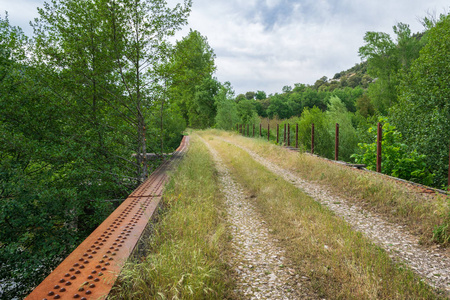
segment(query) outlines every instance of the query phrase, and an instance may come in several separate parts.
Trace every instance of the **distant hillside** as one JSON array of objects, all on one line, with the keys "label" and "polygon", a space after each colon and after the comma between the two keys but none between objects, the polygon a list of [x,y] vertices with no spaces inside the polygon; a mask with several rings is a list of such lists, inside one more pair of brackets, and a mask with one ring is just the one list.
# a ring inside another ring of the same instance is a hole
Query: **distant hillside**
[{"label": "distant hillside", "polygon": [[331,91],[338,88],[342,88],[349,87],[354,88],[360,86],[365,89],[367,89],[370,82],[374,81],[367,73],[367,61],[364,62],[359,63],[347,70],[336,73],[332,79],[329,79],[325,76],[319,79],[315,82],[314,87],[318,90],[326,90]]}]

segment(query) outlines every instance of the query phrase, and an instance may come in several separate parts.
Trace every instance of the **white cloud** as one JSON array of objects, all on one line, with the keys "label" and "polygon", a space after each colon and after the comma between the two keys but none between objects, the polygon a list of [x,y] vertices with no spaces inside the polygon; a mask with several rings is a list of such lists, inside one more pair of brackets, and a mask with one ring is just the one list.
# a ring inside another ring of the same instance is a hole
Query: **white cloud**
[{"label": "white cloud", "polygon": [[[238,93],[244,93],[251,90],[263,90],[269,93],[280,92],[283,86],[301,82],[311,84],[323,76],[332,77],[336,73],[351,67],[360,61],[357,53],[359,47],[363,45],[364,34],[368,31],[382,31],[392,34],[392,26],[399,22],[410,24],[413,32],[422,31],[418,18],[424,17],[428,11],[442,13],[448,8],[447,1],[441,0],[385,0],[371,1],[349,0],[249,0],[245,1],[235,0],[194,0],[189,25],[176,37],[181,39],[191,28],[208,37],[208,42],[217,55],[216,63],[218,68],[217,76],[220,81],[230,81]],[[0,0],[0,7],[9,11],[11,24],[27,27],[28,22],[36,16],[36,6],[42,6],[44,0]],[[177,0],[169,0],[169,5],[174,5]]]}]

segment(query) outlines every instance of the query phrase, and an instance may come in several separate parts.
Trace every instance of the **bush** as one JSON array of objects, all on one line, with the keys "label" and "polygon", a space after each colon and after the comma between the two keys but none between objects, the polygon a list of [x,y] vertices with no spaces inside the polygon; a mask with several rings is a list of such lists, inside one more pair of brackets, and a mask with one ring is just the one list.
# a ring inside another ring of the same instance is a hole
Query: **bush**
[{"label": "bush", "polygon": [[[378,120],[382,125],[382,165],[381,163],[382,172],[389,175],[427,185],[432,184],[434,175],[428,169],[426,163],[426,155],[420,154],[415,150],[411,151],[407,145],[402,142],[402,134],[396,128],[388,122],[387,118],[382,117]],[[372,135],[373,143],[359,143],[358,146],[361,152],[352,155],[356,163],[366,164],[369,170],[376,170],[376,157],[377,147],[376,143],[377,135],[377,126],[373,126],[368,129],[368,133]]]}]

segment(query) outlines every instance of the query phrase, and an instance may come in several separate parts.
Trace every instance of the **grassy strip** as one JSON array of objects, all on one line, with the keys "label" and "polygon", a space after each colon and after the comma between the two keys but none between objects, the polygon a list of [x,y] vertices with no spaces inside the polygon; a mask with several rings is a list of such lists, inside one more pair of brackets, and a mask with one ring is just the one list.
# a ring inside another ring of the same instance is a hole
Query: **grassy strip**
[{"label": "grassy strip", "polygon": [[[215,131],[215,133],[231,139],[284,168],[296,173],[301,178],[324,185],[333,192],[342,197],[357,204],[381,214],[393,222],[406,225],[410,232],[419,235],[422,244],[431,244],[433,239],[433,230],[438,226],[449,222],[450,214],[449,199],[443,196],[432,197],[415,192],[404,184],[373,174],[338,165],[307,154],[300,154],[281,148],[262,139],[250,139],[224,132]],[[444,243],[449,242],[442,239]]]},{"label": "grassy strip", "polygon": [[226,233],[226,225],[221,207],[223,200],[218,187],[215,170],[208,152],[202,143],[191,138],[191,148],[183,160],[180,166],[173,176],[164,193],[164,211],[160,217],[160,221],[155,224],[154,232],[148,245],[150,254],[141,260],[128,263],[122,273],[110,299],[226,299],[231,295],[232,286],[226,264],[222,261],[222,256],[227,250],[228,241]]},{"label": "grassy strip", "polygon": [[432,289],[409,270],[393,263],[385,251],[373,244],[359,233],[352,230],[349,225],[288,182],[275,175],[256,162],[245,152],[230,144],[215,139],[211,136],[204,136],[221,155],[223,159],[239,182],[251,193],[255,205],[283,245],[287,249],[286,253],[294,263],[300,274],[305,274],[311,279],[310,284],[314,291],[321,297],[336,299],[435,299],[439,298]]}]

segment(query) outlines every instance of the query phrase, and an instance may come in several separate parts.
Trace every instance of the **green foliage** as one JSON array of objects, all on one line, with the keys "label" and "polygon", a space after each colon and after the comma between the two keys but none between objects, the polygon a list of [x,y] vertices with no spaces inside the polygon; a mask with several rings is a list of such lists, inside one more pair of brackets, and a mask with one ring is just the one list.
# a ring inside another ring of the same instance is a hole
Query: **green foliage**
[{"label": "green foliage", "polygon": [[365,94],[363,95],[357,99],[356,104],[356,108],[359,114],[365,118],[367,118],[374,115],[375,113],[375,109],[369,98],[367,94]]},{"label": "green foliage", "polygon": [[[381,163],[382,172],[389,175],[427,185],[431,184],[434,176],[427,167],[426,160],[426,155],[419,154],[416,150],[410,151],[407,145],[403,143],[402,134],[396,128],[388,122],[387,118],[380,118],[379,120],[382,124],[382,165]],[[352,155],[356,163],[366,164],[369,170],[376,170],[377,136],[377,126],[373,126],[368,129],[368,133],[372,134],[372,143],[359,143],[360,153]]]},{"label": "green foliage", "polygon": [[219,90],[220,86],[219,82],[215,79],[210,77],[205,77],[200,85],[196,86],[196,89],[193,101],[190,106],[188,111],[189,121],[189,125],[193,128],[200,128],[205,129],[213,126],[215,121],[215,117],[217,113],[216,103],[214,99],[217,94]]},{"label": "green foliage", "polygon": [[437,242],[438,243],[446,245],[447,244],[450,242],[450,223],[448,222],[446,223],[438,226],[437,225],[433,231],[433,240]]},{"label": "green foliage", "polygon": [[328,109],[326,113],[327,118],[329,123],[329,128],[330,136],[335,136],[335,124],[338,123],[339,125],[339,160],[346,161],[350,161],[351,156],[355,151],[357,147],[357,134],[356,130],[353,126],[352,121],[352,113],[349,113],[346,107],[342,101],[336,96],[332,96],[329,101]]},{"label": "green foliage", "polygon": [[291,114],[290,115],[290,110],[288,105],[287,102],[282,95],[276,95],[270,97],[270,103],[267,109],[267,116],[271,118],[276,117],[283,119],[289,118]]},{"label": "green foliage", "polygon": [[419,36],[412,35],[408,24],[399,23],[393,27],[394,32],[397,36],[397,42],[396,44],[387,33],[379,32],[367,32],[364,38],[365,45],[359,48],[359,54],[362,59],[367,59],[368,63],[368,74],[374,78],[377,78],[375,82],[369,85],[368,90],[368,94],[374,106],[381,114],[386,115],[390,107],[397,103],[397,87],[399,83],[399,72],[408,70],[410,65],[418,56],[424,42]]},{"label": "green foliage", "polygon": [[241,100],[237,105],[237,112],[242,124],[249,125],[256,124],[254,125],[259,124],[259,120],[256,109],[256,102],[253,100]]},{"label": "green foliage", "polygon": [[[35,38],[29,46],[20,29],[10,26],[7,19],[0,19],[0,152],[0,258],[0,283],[6,278],[16,286],[1,290],[0,298],[22,298],[35,286],[82,240],[114,209],[108,199],[124,199],[146,175],[148,164],[142,155],[132,156],[133,153],[146,153],[148,147],[160,146],[160,140],[166,139],[168,145],[174,145],[184,128],[179,108],[159,100],[167,73],[160,65],[166,63],[169,52],[165,39],[184,23],[191,3],[171,9],[165,8],[165,1],[117,1],[112,3],[98,0],[78,1],[65,0],[48,2],[39,11],[40,17],[34,22]],[[161,117],[166,120],[165,131],[159,131]],[[29,50],[26,57],[23,49]]]},{"label": "green foliage", "polygon": [[266,93],[264,91],[260,91],[258,90],[255,95],[255,99],[258,100],[263,100],[267,98]]},{"label": "green foliage", "polygon": [[227,130],[231,130],[235,128],[235,125],[241,123],[241,121],[238,115],[237,105],[233,98],[234,94],[228,81],[223,85],[222,85],[219,91],[215,97],[215,100],[217,108],[217,113],[215,119],[215,123],[217,128]]},{"label": "green foliage", "polygon": [[427,154],[426,163],[436,174],[433,185],[437,187],[447,186],[448,162],[448,147],[450,139],[450,107],[449,103],[450,91],[448,84],[450,80],[450,16],[442,17],[435,26],[428,31],[427,36],[428,42],[420,53],[420,57],[413,62],[410,71],[403,76],[399,91],[400,95],[398,105],[391,112],[393,122],[402,133],[407,144],[416,149],[421,154]]},{"label": "green foliage", "polygon": [[[216,111],[215,104],[213,99],[218,90],[217,81],[211,76],[216,69],[214,60],[215,54],[207,42],[207,38],[202,36],[198,31],[191,30],[188,35],[181,40],[177,42],[172,59],[170,72],[172,79],[171,85],[169,91],[169,97],[179,106],[188,126],[195,128],[205,128],[213,125]],[[199,112],[202,116],[198,116]]]},{"label": "green foliage", "polygon": [[329,128],[329,124],[326,113],[321,111],[318,107],[314,107],[311,109],[305,108],[301,116],[299,124],[299,140],[301,144],[305,147],[308,152],[311,147],[311,124],[315,123],[314,124],[315,130],[315,144],[314,148],[316,154],[329,158],[334,157],[334,141],[333,137],[330,133]]}]

